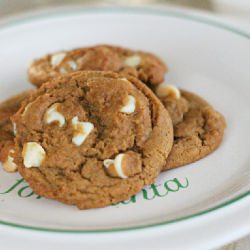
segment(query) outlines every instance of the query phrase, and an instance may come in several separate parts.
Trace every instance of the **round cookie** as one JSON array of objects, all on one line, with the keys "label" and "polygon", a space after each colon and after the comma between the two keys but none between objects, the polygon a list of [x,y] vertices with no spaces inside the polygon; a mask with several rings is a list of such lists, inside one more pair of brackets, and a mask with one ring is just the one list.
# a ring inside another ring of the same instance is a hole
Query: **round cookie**
[{"label": "round cookie", "polygon": [[97,46],[76,49],[69,51],[65,51],[57,52],[53,54],[49,54],[32,62],[28,70],[28,76],[30,80],[34,85],[38,86],[56,76],[65,74],[73,71],[84,70],[113,71],[136,77],[148,85],[156,85],[162,82],[167,69],[166,66],[159,58],[152,54],[140,51],[134,51],[129,49],[105,45],[101,45]]},{"label": "round cookie", "polygon": [[84,209],[101,207],[127,199],[138,192],[146,185],[153,183],[160,172],[172,147],[173,139],[172,121],[168,113],[159,100],[144,84],[137,79],[132,77],[125,78],[118,74],[110,72],[80,71],[53,80],[45,84],[32,95],[13,118],[16,125],[16,146],[15,161],[18,166],[18,170],[37,194],[69,204],[77,205],[80,209]]},{"label": "round cookie", "polygon": [[223,137],[226,124],[223,116],[212,108],[213,107],[200,97],[194,94],[184,90],[180,90],[180,95],[164,96],[160,97],[160,99],[168,111],[172,119],[174,126],[174,144],[163,170],[167,170],[188,164],[198,160],[210,154],[221,144]]},{"label": "round cookie", "polygon": [[12,160],[12,156],[14,149],[14,136],[13,125],[10,119],[10,117],[16,113],[21,106],[22,101],[24,101],[27,97],[31,95],[32,91],[33,90],[28,90],[10,98],[1,103],[0,104],[0,161],[3,165],[4,170],[8,172],[15,172],[17,168],[16,167]]}]

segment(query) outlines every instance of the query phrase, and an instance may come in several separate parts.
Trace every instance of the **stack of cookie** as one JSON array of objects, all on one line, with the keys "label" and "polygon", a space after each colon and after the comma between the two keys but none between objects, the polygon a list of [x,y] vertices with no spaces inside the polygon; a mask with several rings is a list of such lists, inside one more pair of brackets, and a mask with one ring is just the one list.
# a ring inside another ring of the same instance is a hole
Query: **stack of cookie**
[{"label": "stack of cookie", "polygon": [[168,67],[158,58],[150,53],[103,45],[88,48],[84,48],[50,54],[33,62],[28,70],[29,79],[36,86],[38,90],[27,91],[0,104],[0,159],[5,170],[9,172],[18,171],[37,194],[69,204],[77,205],[81,209],[101,207],[127,199],[138,192],[146,185],[152,184],[161,171],[179,167],[200,159],[214,151],[221,143],[225,127],[224,117],[204,100],[196,95],[163,82]]}]

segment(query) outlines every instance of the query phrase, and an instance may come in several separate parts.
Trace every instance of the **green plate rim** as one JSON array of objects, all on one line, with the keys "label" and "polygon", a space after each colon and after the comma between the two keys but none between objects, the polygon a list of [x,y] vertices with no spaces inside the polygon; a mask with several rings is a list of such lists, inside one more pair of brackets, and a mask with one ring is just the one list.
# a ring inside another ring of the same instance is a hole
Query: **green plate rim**
[{"label": "green plate rim", "polygon": [[[250,34],[232,26],[212,20],[206,17],[202,17],[184,13],[174,10],[159,9],[144,7],[128,7],[122,6],[120,7],[85,7],[79,10],[69,10],[67,11],[63,10],[56,13],[40,14],[34,16],[28,17],[21,17],[17,19],[8,21],[0,24],[0,29],[2,30],[11,27],[27,23],[31,21],[45,19],[49,17],[68,16],[66,15],[73,14],[95,13],[102,14],[118,13],[135,14],[149,14],[157,16],[165,16],[182,19],[189,21],[201,23],[217,28],[231,32],[245,38],[250,39]],[[37,227],[14,223],[0,220],[0,225],[5,225],[10,226],[15,228],[24,229],[43,232],[66,233],[105,233],[126,231],[130,231],[155,227],[162,226],[175,223],[194,218],[201,216],[223,208],[242,200],[250,195],[250,190],[232,199],[215,206],[199,212],[178,218],[170,220],[163,221],[158,223],[153,223],[139,226],[135,226],[109,229],[85,230],[64,229],[54,228]]]}]

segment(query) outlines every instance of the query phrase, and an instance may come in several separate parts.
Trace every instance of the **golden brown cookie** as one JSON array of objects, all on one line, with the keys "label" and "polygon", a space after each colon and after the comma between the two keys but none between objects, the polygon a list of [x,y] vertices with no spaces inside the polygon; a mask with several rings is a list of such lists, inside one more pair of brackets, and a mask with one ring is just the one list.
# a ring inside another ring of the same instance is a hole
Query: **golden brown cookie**
[{"label": "golden brown cookie", "polygon": [[[167,170],[188,164],[198,160],[206,156],[211,153],[221,144],[223,137],[226,124],[223,116],[212,108],[207,102],[200,97],[192,93],[182,90],[180,91],[173,86],[169,85],[166,89],[165,85],[161,85],[165,88],[160,87],[161,91],[156,92],[163,104],[168,110],[174,125],[174,142],[173,147],[170,153],[165,166],[162,170]],[[170,95],[164,95],[164,90],[173,93]]]},{"label": "golden brown cookie", "polygon": [[21,93],[8,99],[1,103],[0,104],[0,161],[3,165],[4,170],[5,170],[9,172],[14,172],[16,171],[16,167],[13,161],[12,155],[14,150],[14,136],[13,125],[11,121],[10,122],[10,117],[16,113],[20,107],[21,106],[21,102],[30,95],[31,95],[32,91],[33,90],[29,90]]},{"label": "golden brown cookie", "polygon": [[166,66],[159,58],[152,54],[140,51],[133,51],[129,49],[105,45],[100,45],[98,46],[75,49],[70,51],[62,51],[47,55],[34,61],[30,66],[28,70],[28,76],[30,80],[34,85],[38,86],[56,76],[63,75],[70,72],[81,70],[113,71],[136,77],[148,85],[156,85],[162,82],[167,69]]},{"label": "golden brown cookie", "polygon": [[111,72],[79,71],[53,80],[45,84],[24,103],[13,119],[16,124],[16,146],[15,161],[18,166],[18,170],[37,194],[69,204],[77,205],[81,209],[101,207],[127,199],[138,192],[146,185],[153,183],[160,172],[172,147],[173,139],[172,123],[169,114],[155,95],[140,81],[133,77],[126,77]]}]

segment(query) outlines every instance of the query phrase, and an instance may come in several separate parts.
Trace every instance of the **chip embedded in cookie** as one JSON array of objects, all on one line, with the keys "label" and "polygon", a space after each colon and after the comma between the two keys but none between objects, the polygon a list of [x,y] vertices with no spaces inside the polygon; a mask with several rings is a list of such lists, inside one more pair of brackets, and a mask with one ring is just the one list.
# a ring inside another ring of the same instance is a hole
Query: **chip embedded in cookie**
[{"label": "chip embedded in cookie", "polygon": [[11,122],[10,117],[16,113],[21,106],[22,101],[23,101],[31,95],[32,91],[33,90],[29,90],[21,93],[4,101],[4,102],[0,103],[0,161],[3,165],[3,169],[8,172],[15,172],[17,169],[16,165],[13,160],[14,148],[15,126],[16,125]]},{"label": "chip embedded in cookie", "polygon": [[16,125],[16,148],[15,161],[18,166],[18,170],[37,194],[66,203],[76,205],[81,209],[101,207],[127,199],[138,192],[146,185],[153,183],[164,165],[173,143],[173,131],[171,117],[158,99],[147,86],[134,77],[125,77],[111,72],[83,71],[66,75],[45,84],[27,101],[13,118]]},{"label": "chip embedded in cookie", "polygon": [[156,89],[156,93],[159,97],[163,104],[168,110],[173,122],[174,128],[174,144],[163,170],[167,170],[188,164],[198,160],[210,154],[219,147],[222,141],[226,124],[223,116],[218,112],[213,109],[211,105],[201,98],[194,94],[187,91],[181,90],[172,85],[168,85],[164,83]]},{"label": "chip embedded in cookie", "polygon": [[63,75],[70,72],[82,70],[112,71],[122,73],[122,74],[136,77],[150,86],[159,84],[163,81],[167,68],[165,64],[156,56],[147,52],[137,51],[133,51],[129,49],[105,45],[98,45],[100,46],[82,48],[66,51],[56,52],[53,54],[49,54],[32,62],[28,70],[28,75],[30,80],[34,85],[38,86],[51,79],[56,76]]}]

